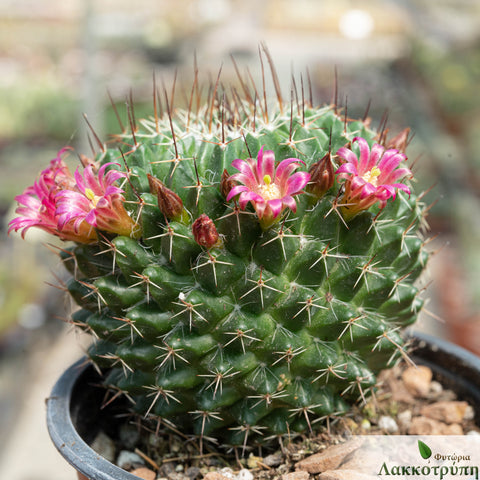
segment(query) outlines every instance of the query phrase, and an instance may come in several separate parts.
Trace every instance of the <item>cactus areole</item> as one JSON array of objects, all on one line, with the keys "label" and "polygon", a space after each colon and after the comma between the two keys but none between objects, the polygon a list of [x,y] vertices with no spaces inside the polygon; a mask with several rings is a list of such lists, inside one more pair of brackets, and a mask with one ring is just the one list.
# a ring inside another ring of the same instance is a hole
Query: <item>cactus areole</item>
[{"label": "cactus areole", "polygon": [[277,91],[276,105],[267,104],[243,82],[244,97],[214,88],[203,107],[196,79],[187,110],[174,109],[169,98],[162,110],[155,95],[152,119],[136,120],[128,108],[130,128],[121,131],[91,159],[81,156],[83,165],[73,175],[63,161],[69,150],[64,148],[26,191],[18,197],[17,217],[10,223],[10,230],[25,232],[35,226],[70,242],[58,251],[71,275],[66,287],[80,307],[72,316],[72,323],[94,337],[87,357],[104,373],[104,384],[114,395],[123,394],[130,400],[132,412],[180,432],[223,445],[243,446],[321,428],[325,420],[346,413],[354,402],[362,402],[375,387],[378,370],[394,365],[406,353],[401,330],[414,322],[423,302],[415,283],[428,259],[421,236],[426,208],[412,189],[406,154],[391,147],[384,132],[371,131],[367,122],[349,120],[337,106],[315,107],[309,99],[288,104]]}]

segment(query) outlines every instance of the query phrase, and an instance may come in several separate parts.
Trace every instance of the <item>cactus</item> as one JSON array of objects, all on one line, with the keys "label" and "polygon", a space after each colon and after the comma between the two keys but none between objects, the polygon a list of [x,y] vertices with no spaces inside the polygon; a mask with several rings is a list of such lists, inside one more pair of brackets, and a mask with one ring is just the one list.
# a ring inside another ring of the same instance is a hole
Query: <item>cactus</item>
[{"label": "cactus", "polygon": [[18,197],[18,215],[9,229],[26,231],[33,225],[74,244],[59,251],[72,276],[66,287],[81,308],[72,314],[72,323],[91,333],[95,340],[88,351],[89,360],[105,372],[105,385],[112,391],[129,397],[132,411],[188,434],[230,445],[239,445],[316,429],[324,419],[343,414],[375,388],[377,373],[407,354],[401,330],[413,323],[423,304],[415,283],[428,259],[420,233],[427,208],[406,183],[413,175],[403,164],[406,131],[387,143],[384,135],[370,129],[367,122],[350,120],[335,106],[314,107],[308,99],[285,102],[278,90],[274,107],[264,101],[242,80],[243,98],[237,92],[220,94],[217,81],[203,107],[196,78],[187,110],[174,110],[167,95],[163,115],[156,94],[152,119],[137,121],[129,108],[130,129],[124,129],[107,145],[101,144],[94,160],[81,156],[83,167],[72,175],[63,162],[63,149],[30,189]]}]

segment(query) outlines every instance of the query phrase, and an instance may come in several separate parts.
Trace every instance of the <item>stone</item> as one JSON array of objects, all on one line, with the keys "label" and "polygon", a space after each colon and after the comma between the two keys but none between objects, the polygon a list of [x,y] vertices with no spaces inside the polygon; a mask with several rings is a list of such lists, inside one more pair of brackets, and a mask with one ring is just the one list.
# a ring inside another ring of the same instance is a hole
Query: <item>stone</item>
[{"label": "stone", "polygon": [[117,458],[116,464],[122,469],[129,470],[136,466],[143,466],[145,462],[139,455],[133,452],[126,450],[121,450]]},{"label": "stone", "polygon": [[185,471],[185,475],[190,479],[193,480],[199,477],[201,473],[201,469],[199,467],[191,466]]},{"label": "stone", "polygon": [[309,480],[310,476],[309,472],[303,471],[297,471],[285,474],[281,475],[281,480]]},{"label": "stone", "polygon": [[403,372],[401,377],[406,388],[409,393],[415,397],[427,397],[429,393],[432,379],[432,373],[431,369],[425,366],[419,365],[421,366],[409,367]]},{"label": "stone", "polygon": [[408,434],[413,435],[463,435],[463,430],[460,425],[456,424],[447,425],[446,423],[423,416],[419,416],[413,418],[410,426],[408,430]]},{"label": "stone", "polygon": [[232,477],[226,476],[224,475],[219,472],[209,472],[204,476],[204,480],[231,480]]},{"label": "stone", "polygon": [[114,441],[108,436],[104,432],[100,431],[95,438],[91,444],[90,447],[107,460],[113,464],[115,460],[115,454],[116,450]]},{"label": "stone", "polygon": [[393,368],[388,370],[383,370],[379,375],[378,379],[379,383],[384,385],[385,390],[390,392],[391,397],[392,401],[408,403],[409,404],[414,402],[413,396],[407,391],[403,382],[397,376]]},{"label": "stone", "polygon": [[379,418],[378,423],[379,428],[380,428],[387,433],[392,434],[392,433],[396,433],[398,430],[398,426],[396,422],[392,417],[383,415]]},{"label": "stone", "polygon": [[440,383],[436,381],[432,381],[430,385],[429,398],[432,399],[436,399],[441,395],[443,391],[443,387]]},{"label": "stone", "polygon": [[236,478],[238,480],[253,480],[254,476],[253,475],[249,470],[245,469],[241,469],[237,475]]},{"label": "stone", "polygon": [[159,475],[162,477],[168,478],[173,472],[174,474],[175,468],[173,462],[165,462],[160,466],[159,471]]},{"label": "stone", "polygon": [[155,472],[145,467],[142,467],[135,469],[130,472],[131,474],[136,476],[144,480],[155,480],[156,476]]},{"label": "stone", "polygon": [[236,478],[236,476],[232,469],[227,467],[220,469],[220,473],[226,477],[232,479]]},{"label": "stone", "polygon": [[471,405],[468,405],[464,415],[464,420],[474,420],[475,416],[475,411]]},{"label": "stone", "polygon": [[298,470],[302,470],[312,474],[320,473],[329,470],[334,470],[341,464],[345,457],[362,445],[363,439],[359,437],[356,437],[344,443],[328,447],[326,450],[307,457],[296,464],[295,467]]},{"label": "stone", "polygon": [[420,413],[426,417],[441,421],[449,424],[462,422],[467,411],[468,403],[464,401],[440,401],[423,407]]},{"label": "stone", "polygon": [[182,472],[176,472],[174,471],[168,475],[168,480],[187,480],[185,476]]},{"label": "stone", "polygon": [[365,474],[354,470],[349,470],[345,469],[343,470],[329,470],[324,472],[318,476],[318,480],[372,480],[376,479],[378,480],[378,476],[374,475]]},{"label": "stone", "polygon": [[412,411],[410,410],[405,410],[397,414],[397,421],[399,426],[403,431],[407,431],[411,424],[412,418]]},{"label": "stone", "polygon": [[451,424],[446,426],[448,427],[446,428],[445,429],[445,435],[463,435],[464,433],[463,428],[461,425],[457,424]]},{"label": "stone", "polygon": [[281,464],[283,460],[283,455],[280,453],[275,453],[267,456],[263,459],[263,463],[269,467],[275,467]]},{"label": "stone", "polygon": [[364,473],[376,473],[378,469],[378,457],[375,455],[366,454],[365,449],[361,448],[354,451],[346,457],[346,458],[337,469],[340,470],[346,470],[359,472]]}]

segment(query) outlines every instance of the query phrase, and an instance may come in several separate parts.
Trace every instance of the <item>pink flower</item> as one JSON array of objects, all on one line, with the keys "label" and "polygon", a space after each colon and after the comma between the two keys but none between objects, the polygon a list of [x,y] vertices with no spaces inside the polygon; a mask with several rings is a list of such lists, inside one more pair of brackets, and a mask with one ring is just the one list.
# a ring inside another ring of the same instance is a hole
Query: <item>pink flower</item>
[{"label": "pink flower", "polygon": [[100,230],[121,235],[131,236],[134,232],[136,225],[124,207],[123,190],[114,183],[119,179],[125,177],[127,173],[112,169],[105,170],[114,163],[107,163],[100,168],[96,176],[93,165],[86,165],[82,175],[77,168],[75,175],[75,190],[68,189],[60,191],[56,197],[57,204],[56,213],[58,217],[58,226],[61,231],[72,222],[76,232],[84,222]]},{"label": "pink flower", "polygon": [[73,188],[75,181],[61,156],[69,149],[68,147],[59,151],[56,158],[51,161],[49,167],[42,171],[38,179],[20,195],[14,198],[19,204],[16,210],[18,216],[10,222],[8,232],[22,230],[22,239],[31,227],[37,227],[64,240],[73,240],[78,242],[87,243],[94,241],[97,237],[93,228],[89,224],[79,225],[76,231],[69,225],[60,232],[58,228],[56,210],[56,195],[64,188]]},{"label": "pink flower", "polygon": [[293,196],[300,193],[310,179],[310,174],[303,171],[292,174],[294,170],[300,166],[298,162],[305,164],[301,160],[294,158],[289,158],[282,161],[275,168],[275,159],[273,151],[264,151],[262,146],[256,160],[250,158],[246,160],[237,159],[232,162],[232,166],[240,172],[232,175],[230,179],[241,184],[233,187],[228,194],[227,202],[238,195],[239,207],[244,210],[249,202],[251,202],[260,220],[262,227],[266,228],[273,224],[285,208],[289,208],[296,213],[296,202]]},{"label": "pink flower", "polygon": [[347,219],[379,202],[382,209],[390,198],[395,199],[397,189],[401,190],[410,195],[410,187],[396,181],[413,173],[406,167],[398,168],[401,162],[408,157],[394,149],[385,150],[383,146],[375,144],[370,148],[366,140],[360,137],[355,137],[352,142],[357,142],[359,150],[359,156],[351,149],[342,146],[337,152],[337,156],[346,161],[336,170],[337,180],[344,180],[345,191],[342,198],[343,212]]},{"label": "pink flower", "polygon": [[40,228],[65,240],[71,240],[82,243],[91,243],[98,240],[96,229],[123,235],[139,235],[136,225],[124,207],[123,190],[114,184],[117,180],[126,176],[126,173],[112,169],[106,172],[111,163],[103,165],[96,175],[93,163],[86,166],[82,175],[77,168],[73,177],[61,156],[68,149],[62,149],[50,163],[49,167],[42,172],[33,186],[27,188],[22,195],[15,197],[19,205],[16,211],[18,216],[9,223],[9,232],[21,230],[23,238],[30,227]]}]

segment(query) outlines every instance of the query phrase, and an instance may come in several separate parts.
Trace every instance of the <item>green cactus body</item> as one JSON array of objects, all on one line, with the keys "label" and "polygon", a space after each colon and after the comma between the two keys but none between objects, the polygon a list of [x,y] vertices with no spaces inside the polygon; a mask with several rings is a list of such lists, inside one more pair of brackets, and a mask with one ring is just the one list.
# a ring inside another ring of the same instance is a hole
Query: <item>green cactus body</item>
[{"label": "green cactus body", "polygon": [[[378,135],[361,122],[348,122],[329,107],[279,105],[267,112],[262,103],[237,100],[229,104],[215,100],[197,111],[181,111],[136,123],[134,134],[125,132],[96,158],[97,167],[113,160],[128,174],[123,183],[126,210],[142,229],[140,239],[108,234],[97,245],[80,244],[62,254],[74,276],[67,287],[82,308],[74,320],[97,337],[89,352],[92,363],[109,370],[105,385],[125,393],[134,401],[133,410],[144,416],[160,419],[187,433],[216,438],[224,444],[237,445],[312,429],[319,419],[343,414],[375,385],[379,369],[393,365],[404,353],[400,330],[413,322],[422,304],[414,284],[428,257],[417,233],[425,210],[417,195],[401,192],[382,209],[375,205],[345,221],[338,199],[343,187],[333,179],[319,200],[306,191],[296,196],[296,212],[286,208],[271,225],[263,225],[251,205],[241,210],[236,201],[226,201],[221,173],[237,173],[231,164],[236,159],[256,158],[261,148],[273,151],[277,163],[291,156],[305,162],[305,171],[331,151],[334,169],[342,164],[334,152],[361,134],[371,146]],[[157,205],[157,192],[148,184],[152,176],[180,198],[184,208],[169,219]],[[213,221],[219,236],[214,245],[198,245],[191,226],[203,213]]]}]

